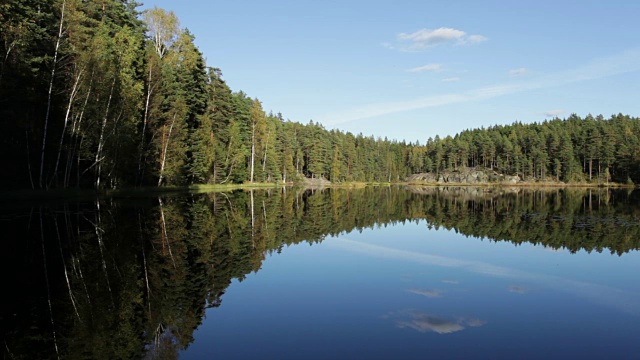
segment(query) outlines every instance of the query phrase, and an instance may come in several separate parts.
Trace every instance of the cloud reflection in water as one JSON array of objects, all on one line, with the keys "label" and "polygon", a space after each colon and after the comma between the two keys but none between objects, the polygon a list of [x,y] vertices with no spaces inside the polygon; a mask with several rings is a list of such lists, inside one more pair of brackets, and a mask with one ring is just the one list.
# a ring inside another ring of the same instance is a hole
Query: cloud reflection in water
[{"label": "cloud reflection in water", "polygon": [[406,310],[400,312],[391,314],[390,317],[396,320],[396,325],[400,328],[409,328],[421,332],[434,332],[440,334],[448,334],[464,330],[467,327],[478,327],[487,323],[482,320],[474,318],[464,319],[466,318],[454,319],[451,320],[443,317],[431,315],[415,310]]},{"label": "cloud reflection in water", "polygon": [[413,288],[415,289],[409,289],[407,290],[408,292],[428,297],[433,298],[441,297],[443,292],[440,290],[435,290],[437,289],[431,290],[421,289],[417,289]]}]

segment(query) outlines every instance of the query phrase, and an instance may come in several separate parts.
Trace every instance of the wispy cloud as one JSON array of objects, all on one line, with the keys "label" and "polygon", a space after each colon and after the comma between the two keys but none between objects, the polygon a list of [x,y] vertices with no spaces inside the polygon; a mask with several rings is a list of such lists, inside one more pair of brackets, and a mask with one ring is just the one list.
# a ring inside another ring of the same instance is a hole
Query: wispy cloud
[{"label": "wispy cloud", "polygon": [[551,110],[540,113],[546,117],[556,117],[561,115],[566,112],[565,111],[561,109],[553,109],[555,110]]},{"label": "wispy cloud", "polygon": [[440,81],[444,82],[457,82],[461,80],[461,78],[457,77],[452,77],[448,78],[445,78]]},{"label": "wispy cloud", "polygon": [[391,50],[395,50],[396,48],[396,46],[389,42],[383,42],[381,45],[386,48]]},{"label": "wispy cloud", "polygon": [[488,38],[482,35],[471,35],[467,38],[467,42],[474,43],[478,43],[483,42],[488,40]]},{"label": "wispy cloud", "polygon": [[640,71],[640,49],[635,49],[608,57],[594,60],[588,64],[572,69],[522,81],[485,87],[458,93],[451,93],[424,97],[401,101],[382,103],[369,104],[339,112],[320,116],[319,120],[324,124],[330,126],[353,121],[419,109],[435,107],[459,103],[484,100],[525,91],[555,87],[578,82],[597,79],[625,73]]},{"label": "wispy cloud", "polygon": [[457,29],[445,27],[441,27],[436,29],[421,29],[412,33],[401,33],[397,35],[397,39],[401,42],[403,46],[399,47],[401,49],[415,51],[419,51],[431,47],[447,43],[459,44],[478,43],[488,40],[488,38],[481,35],[469,35],[464,31]]},{"label": "wispy cloud", "polygon": [[442,71],[442,66],[441,64],[431,63],[433,64],[428,64],[407,70],[408,72],[417,73],[429,71],[432,72],[438,72]]},{"label": "wispy cloud", "polygon": [[509,71],[509,75],[512,77],[517,77],[525,75],[530,71],[526,68],[516,68],[518,69],[513,69]]}]

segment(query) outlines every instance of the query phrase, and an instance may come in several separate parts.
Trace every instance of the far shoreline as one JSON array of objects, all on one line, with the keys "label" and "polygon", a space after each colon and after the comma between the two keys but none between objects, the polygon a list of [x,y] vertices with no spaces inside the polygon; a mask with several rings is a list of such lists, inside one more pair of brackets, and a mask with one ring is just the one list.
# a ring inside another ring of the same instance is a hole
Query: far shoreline
[{"label": "far shoreline", "polygon": [[98,198],[129,198],[144,197],[186,193],[199,193],[222,192],[241,190],[277,189],[286,188],[309,189],[340,188],[351,189],[370,187],[405,186],[410,187],[464,187],[497,188],[584,188],[601,189],[605,188],[624,189],[635,189],[640,186],[636,184],[606,183],[591,183],[577,182],[573,183],[551,182],[525,182],[513,183],[495,182],[473,183],[445,182],[414,182],[348,182],[326,183],[315,185],[302,182],[274,183],[255,182],[251,183],[217,184],[199,184],[184,186],[150,187],[111,189],[104,189],[100,190],[71,188],[63,189],[21,189],[7,190],[0,192],[0,202],[8,203],[20,200],[86,200]]}]

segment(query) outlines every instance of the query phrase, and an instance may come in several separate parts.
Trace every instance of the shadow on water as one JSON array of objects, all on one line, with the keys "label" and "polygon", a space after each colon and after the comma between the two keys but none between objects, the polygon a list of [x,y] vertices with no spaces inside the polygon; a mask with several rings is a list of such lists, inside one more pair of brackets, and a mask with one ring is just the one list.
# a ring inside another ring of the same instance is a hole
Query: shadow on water
[{"label": "shadow on water", "polygon": [[[290,190],[258,190],[128,199],[102,199],[42,204],[30,207],[11,207],[6,203],[0,211],[0,230],[4,233],[1,253],[3,294],[0,315],[4,358],[174,358],[192,343],[194,330],[201,324],[207,308],[220,306],[226,289],[235,278],[241,281],[250,273],[259,271],[267,255],[281,252],[285,247],[303,242],[311,244],[321,242],[325,236],[402,222],[425,220],[429,227],[453,229],[464,235],[517,244],[530,243],[572,251],[607,251],[621,256],[640,247],[640,196],[638,192],[601,189],[529,189],[368,187],[362,189]],[[420,318],[418,322],[407,322],[407,326],[433,326],[433,319]]]}]

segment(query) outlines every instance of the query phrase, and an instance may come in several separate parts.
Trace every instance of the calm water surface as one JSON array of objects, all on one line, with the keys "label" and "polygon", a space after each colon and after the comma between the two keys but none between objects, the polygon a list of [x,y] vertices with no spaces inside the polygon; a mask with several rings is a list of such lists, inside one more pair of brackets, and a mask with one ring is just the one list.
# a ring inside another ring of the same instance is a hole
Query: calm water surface
[{"label": "calm water surface", "polygon": [[[592,190],[496,190],[465,188],[368,188],[357,190],[231,192],[226,194],[187,194],[162,198],[106,199],[5,210],[2,223],[12,232],[21,234],[6,243],[4,272],[11,295],[4,299],[1,319],[6,358],[78,357],[108,358],[173,357],[185,358],[364,359],[482,358],[487,359],[640,359],[640,253],[640,194],[628,191]],[[34,285],[27,292],[18,290],[24,282]]]}]

